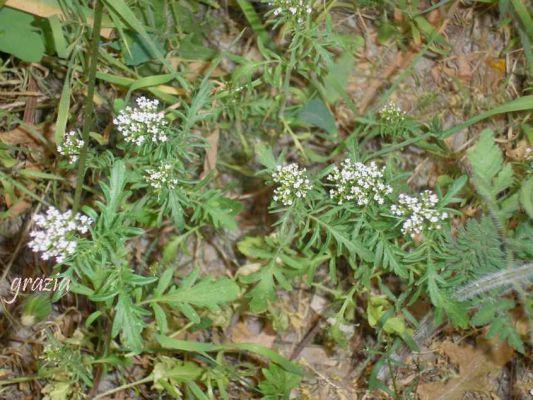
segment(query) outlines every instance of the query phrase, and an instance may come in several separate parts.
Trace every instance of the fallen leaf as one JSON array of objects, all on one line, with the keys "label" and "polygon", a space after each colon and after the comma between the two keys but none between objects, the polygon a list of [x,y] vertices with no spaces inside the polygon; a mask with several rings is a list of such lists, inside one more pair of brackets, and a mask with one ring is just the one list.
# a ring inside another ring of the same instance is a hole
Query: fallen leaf
[{"label": "fallen leaf", "polygon": [[0,132],[0,141],[5,144],[14,145],[25,144],[36,145],[36,141],[34,139],[27,131],[20,127],[16,127],[16,128],[10,131],[6,132]]},{"label": "fallen leaf", "polygon": [[497,71],[502,74],[506,74],[506,60],[503,58],[497,58],[493,59],[490,59],[485,62],[493,69]]},{"label": "fallen leaf", "polygon": [[12,220],[16,218],[22,214],[28,209],[31,207],[31,203],[28,202],[22,199],[20,199],[7,210],[7,215],[8,219]]},{"label": "fallen leaf", "polygon": [[207,138],[206,156],[204,161],[204,165],[202,175],[203,178],[206,175],[212,170],[216,168],[216,164],[218,151],[219,135],[219,130],[215,129]]},{"label": "fallen leaf", "polygon": [[464,55],[459,55],[457,58],[457,66],[458,70],[457,75],[460,78],[464,80],[471,80],[472,78],[472,71],[471,67],[466,58]]},{"label": "fallen leaf", "polygon": [[232,341],[235,343],[250,343],[259,345],[271,348],[276,338],[276,334],[269,334],[264,330],[257,334],[253,334],[245,323],[239,321],[235,326],[232,332]]},{"label": "fallen leaf", "polygon": [[[61,8],[57,2],[53,2],[41,0],[7,0],[3,5],[41,17],[47,18],[56,15],[63,19],[66,19]],[[108,39],[112,36],[113,30],[112,28],[102,27],[99,34]],[[88,16],[87,21],[91,26],[93,24],[93,20],[92,16]]]},{"label": "fallen leaf", "polygon": [[323,347],[315,346],[308,346],[303,349],[298,357],[300,359],[305,359],[309,363],[314,365],[318,365],[335,366],[338,362],[333,358],[327,354]]},{"label": "fallen leaf", "polygon": [[459,345],[446,340],[441,346],[442,351],[449,357],[451,363],[458,365],[459,371],[458,375],[444,382],[436,382],[421,384],[418,388],[417,392],[421,400],[458,400],[463,399],[465,392],[473,391],[489,392],[496,389],[494,385],[496,382],[494,378],[500,373],[500,369],[504,367],[507,362],[510,361],[513,355],[513,350],[507,344],[496,339],[488,341],[484,340],[474,347],[469,345]]}]

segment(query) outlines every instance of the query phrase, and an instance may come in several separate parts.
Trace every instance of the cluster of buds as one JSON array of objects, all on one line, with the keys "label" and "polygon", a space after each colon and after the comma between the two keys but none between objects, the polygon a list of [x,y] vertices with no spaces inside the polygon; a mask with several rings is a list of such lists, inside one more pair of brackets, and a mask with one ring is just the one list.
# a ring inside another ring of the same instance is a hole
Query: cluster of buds
[{"label": "cluster of buds", "polygon": [[177,187],[178,181],[173,172],[173,164],[166,162],[168,163],[163,163],[155,169],[148,169],[147,172],[146,178],[151,187],[157,190],[159,190],[164,187],[171,190]]},{"label": "cluster of buds", "polygon": [[391,205],[391,211],[396,216],[406,218],[401,229],[403,234],[408,234],[413,238],[422,233],[424,229],[433,230],[438,230],[442,227],[441,223],[449,217],[446,212],[440,212],[434,208],[438,204],[438,199],[437,195],[426,189],[418,198],[403,194],[399,195],[398,205]]},{"label": "cluster of buds", "polygon": [[405,119],[406,113],[396,104],[392,102],[388,102],[379,112],[381,119],[388,123],[397,123],[402,121]]},{"label": "cluster of buds", "polygon": [[168,124],[164,117],[164,112],[158,112],[157,109],[159,104],[159,100],[151,100],[144,97],[140,97],[136,99],[137,107],[133,108],[129,106],[122,110],[113,121],[119,132],[123,135],[125,142],[141,145],[146,142],[151,142],[156,143],[168,141],[167,128]]},{"label": "cluster of buds", "polygon": [[62,213],[54,207],[50,207],[45,214],[39,214],[34,217],[34,222],[37,228],[30,233],[32,239],[29,243],[29,247],[35,252],[40,252],[43,260],[55,259],[56,263],[61,263],[74,253],[77,245],[78,235],[87,233],[92,222],[92,219],[79,213],[74,216],[71,210]]},{"label": "cluster of buds", "polygon": [[384,183],[384,168],[380,169],[373,161],[367,167],[365,164],[347,159],[342,162],[340,170],[336,165],[331,174],[327,176],[327,179],[332,182],[334,187],[330,191],[330,196],[337,201],[340,206],[344,203],[353,201],[360,206],[367,206],[372,200],[379,204],[383,204],[386,196],[391,194],[393,190],[391,186]]},{"label": "cluster of buds", "polygon": [[75,131],[71,131],[64,134],[63,143],[58,145],[57,149],[60,154],[69,158],[69,161],[72,163],[76,162],[78,158],[82,148],[84,144],[84,140],[80,139]]},{"label": "cluster of buds", "polygon": [[312,13],[312,7],[309,0],[272,0],[268,2],[273,9],[273,16],[288,16],[296,19],[297,23],[301,23],[305,20],[306,16]]},{"label": "cluster of buds", "polygon": [[273,200],[279,202],[285,206],[290,206],[294,204],[296,200],[306,197],[308,191],[311,190],[312,186],[309,180],[306,176],[306,169],[299,169],[298,165],[294,163],[283,166],[278,166],[272,176],[274,182],[279,185],[274,191]]}]

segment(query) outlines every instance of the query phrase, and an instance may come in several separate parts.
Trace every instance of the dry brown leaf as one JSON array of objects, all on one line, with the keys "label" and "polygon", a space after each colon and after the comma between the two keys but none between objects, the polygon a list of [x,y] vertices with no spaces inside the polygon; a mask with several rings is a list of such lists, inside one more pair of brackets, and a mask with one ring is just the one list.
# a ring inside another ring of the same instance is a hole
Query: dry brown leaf
[{"label": "dry brown leaf", "polygon": [[[16,218],[22,214],[28,209],[31,207],[31,203],[28,202],[23,199],[19,200],[14,204],[7,210],[7,215],[10,220],[12,220]],[[6,198],[6,204],[7,202],[7,196]]]},{"label": "dry brown leaf", "polygon": [[442,351],[447,355],[452,363],[458,365],[459,371],[458,375],[445,382],[436,382],[421,384],[418,388],[417,392],[421,400],[458,400],[463,399],[465,392],[472,391],[480,391],[484,392],[491,391],[494,387],[495,382],[494,378],[500,373],[500,369],[513,357],[513,350],[507,344],[496,339],[488,341],[484,340],[479,344],[474,347],[469,345],[459,345],[446,340],[441,346]]},{"label": "dry brown leaf", "polygon": [[502,74],[506,74],[506,60],[503,58],[493,58],[495,59],[490,59],[485,62],[493,69],[497,71]]},{"label": "dry brown leaf", "polygon": [[276,334],[269,334],[264,330],[257,334],[253,334],[245,323],[241,322],[238,322],[233,329],[232,334],[232,341],[235,343],[250,343],[264,346],[271,349],[276,338]]},{"label": "dry brown leaf", "polygon": [[458,70],[457,75],[460,78],[464,80],[471,80],[472,78],[472,70],[470,65],[467,60],[467,58],[463,55],[459,55],[457,58],[457,66]]},{"label": "dry brown leaf", "polygon": [[333,358],[329,356],[323,347],[315,346],[308,346],[303,349],[298,358],[304,359],[309,363],[314,365],[318,365],[335,366],[338,362]]},{"label": "dry brown leaf", "polygon": [[204,161],[204,165],[202,175],[203,178],[206,175],[212,170],[216,168],[216,164],[218,151],[219,135],[219,130],[215,129],[207,138],[208,144],[206,148],[206,156]]},{"label": "dry brown leaf", "polygon": [[[64,14],[60,8],[42,0],[7,0],[4,5],[34,15],[46,18],[56,15],[63,19],[65,18]],[[102,36],[108,39],[112,36],[113,29],[103,27],[100,32]],[[93,25],[93,18],[89,16],[87,19],[89,24]]]},{"label": "dry brown leaf", "polygon": [[528,157],[530,147],[528,142],[526,139],[522,139],[524,140],[521,140],[517,143],[515,148],[510,148],[506,149],[506,155],[514,161],[521,161]]},{"label": "dry brown leaf", "polygon": [[28,144],[35,145],[36,141],[33,138],[27,131],[20,127],[16,127],[16,128],[10,131],[6,132],[0,132],[0,140],[2,143],[11,145]]}]

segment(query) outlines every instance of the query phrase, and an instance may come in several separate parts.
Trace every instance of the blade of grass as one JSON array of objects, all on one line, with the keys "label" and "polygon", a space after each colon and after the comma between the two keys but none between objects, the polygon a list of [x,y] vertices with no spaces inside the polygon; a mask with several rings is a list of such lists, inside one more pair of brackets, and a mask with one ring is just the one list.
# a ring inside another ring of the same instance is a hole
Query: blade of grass
[{"label": "blade of grass", "polygon": [[166,74],[162,75],[156,75],[140,78],[132,82],[128,90],[125,101],[128,102],[132,92],[139,89],[148,87],[157,86],[168,82],[173,79],[173,74]]},{"label": "blade of grass", "polygon": [[500,114],[512,112],[533,110],[533,94],[528,96],[524,96],[513,100],[505,104],[482,113],[470,119],[443,132],[439,135],[441,139],[447,138],[464,129],[482,120]]},{"label": "blade of grass", "polygon": [[533,39],[533,20],[526,7],[521,0],[510,0],[513,6],[515,11],[523,25],[530,39]]},{"label": "blade of grass", "polygon": [[67,124],[70,106],[71,84],[72,67],[75,63],[71,63],[67,71],[58,107],[58,114],[56,122],[55,140],[58,145],[63,143],[66,125]]},{"label": "blade of grass", "polygon": [[296,365],[278,354],[274,351],[265,347],[259,345],[247,343],[220,345],[209,343],[179,340],[157,334],[155,336],[158,342],[165,348],[169,349],[193,352],[233,351],[247,351],[255,353],[265,357],[275,362],[288,371],[298,374],[302,374],[301,369]]},{"label": "blade of grass", "polygon": [[[149,87],[146,89],[155,96],[168,103],[172,104],[178,102],[178,98],[171,94],[181,95],[185,95],[185,90],[181,88],[177,88],[166,85],[159,85],[155,87]],[[101,72],[96,72],[96,78],[102,80],[121,86],[129,88],[137,80],[130,78],[124,77]]]},{"label": "blade of grass", "polygon": [[102,20],[103,10],[103,5],[102,0],[97,0],[94,13],[94,22],[89,52],[89,65],[88,72],[87,95],[84,106],[84,115],[82,131],[82,136],[84,143],[80,152],[75,191],[73,206],[73,212],[76,213],[79,209],[85,171],[85,162],[87,157],[89,137],[90,130],[92,126],[94,105],[93,98],[95,90],[96,74],[96,70],[98,55],[98,49],[100,36],[99,34]]},{"label": "blade of grass", "polygon": [[171,75],[184,87],[188,87],[186,80],[181,76],[178,73],[160,51],[148,34],[144,26],[137,18],[133,12],[123,0],[103,0],[110,11],[113,12],[123,20],[128,26],[139,34],[144,41],[147,47],[166,68]]},{"label": "blade of grass", "polygon": [[253,30],[265,45],[270,45],[270,48],[273,42],[264,27],[262,22],[260,18],[257,14],[255,10],[248,0],[237,0],[237,2],[242,11]]}]

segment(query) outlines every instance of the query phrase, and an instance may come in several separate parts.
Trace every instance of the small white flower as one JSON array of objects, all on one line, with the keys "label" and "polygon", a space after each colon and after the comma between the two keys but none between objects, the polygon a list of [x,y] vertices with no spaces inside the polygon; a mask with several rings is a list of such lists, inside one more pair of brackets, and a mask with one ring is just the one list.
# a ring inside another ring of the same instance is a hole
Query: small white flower
[{"label": "small white flower", "polygon": [[273,199],[277,202],[281,202],[284,206],[289,206],[293,205],[295,200],[298,199],[305,198],[308,192],[312,187],[310,181],[305,177],[306,169],[299,169],[298,165],[294,163],[283,166],[278,166],[272,176],[274,182],[279,185],[274,191]]},{"label": "small white flower", "polygon": [[405,119],[406,113],[396,104],[392,102],[388,102],[379,112],[380,117],[386,122],[391,123],[397,123],[402,121]]},{"label": "small white flower", "polygon": [[386,197],[392,193],[392,187],[384,183],[383,176],[384,168],[380,169],[373,161],[367,166],[364,164],[347,159],[342,162],[340,170],[336,165],[331,174],[326,178],[333,183],[333,187],[330,191],[330,196],[337,201],[339,205],[349,202],[354,202],[359,206],[368,205],[371,199],[379,204],[383,204]]},{"label": "small white flower", "polygon": [[86,233],[92,223],[92,219],[79,213],[75,215],[69,210],[63,213],[51,206],[46,213],[35,215],[34,220],[36,227],[30,234],[31,240],[28,244],[32,251],[42,253],[40,257],[44,260],[55,258],[57,263],[61,263],[75,252],[77,245],[78,234]]},{"label": "small white flower", "polygon": [[406,194],[400,194],[398,201],[398,205],[392,205],[391,210],[392,214],[398,217],[406,218],[402,226],[401,230],[403,234],[407,234],[413,237],[422,233],[424,229],[431,230],[439,230],[443,227],[440,222],[448,219],[448,213],[444,212],[440,212],[435,209],[438,199],[437,195],[426,189],[418,198],[410,196]]},{"label": "small white flower", "polygon": [[178,179],[174,176],[173,169],[173,165],[170,163],[163,163],[155,169],[148,169],[147,171],[146,180],[154,189],[159,190],[165,187],[170,190],[175,189],[178,183]]},{"label": "small white flower", "polygon": [[77,161],[79,155],[82,148],[84,144],[83,140],[78,138],[76,131],[71,131],[64,134],[63,143],[58,145],[57,148],[58,152],[62,155],[68,157],[70,162],[73,163]]},{"label": "small white flower", "polygon": [[129,143],[133,143],[139,146],[148,141],[155,143],[168,141],[168,136],[166,132],[168,124],[164,117],[164,112],[158,112],[157,108],[159,104],[159,100],[150,100],[145,97],[140,97],[136,99],[137,107],[133,108],[128,106],[124,109],[114,118],[113,122],[116,126],[118,131],[124,136],[124,140]]},{"label": "small white flower", "polygon": [[295,20],[296,22],[301,23],[305,20],[306,16],[312,14],[312,7],[310,4],[309,0],[270,0],[269,4],[273,9],[273,15],[276,16],[288,17]]}]

